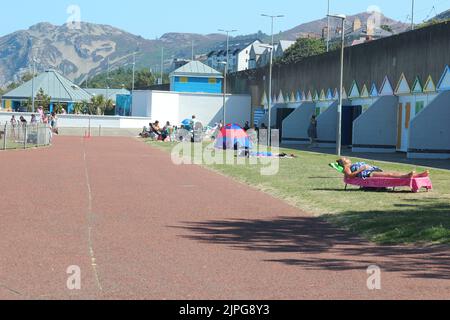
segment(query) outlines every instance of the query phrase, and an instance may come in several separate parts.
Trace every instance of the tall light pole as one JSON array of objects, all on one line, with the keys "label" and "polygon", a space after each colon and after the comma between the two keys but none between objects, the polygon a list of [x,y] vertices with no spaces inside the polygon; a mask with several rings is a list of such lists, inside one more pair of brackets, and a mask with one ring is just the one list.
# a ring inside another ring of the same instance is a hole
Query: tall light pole
[{"label": "tall light pole", "polygon": [[33,63],[32,80],[32,111],[34,114],[35,110],[35,104],[34,81],[35,76],[36,72],[36,59],[33,55]]},{"label": "tall light pole", "polygon": [[341,42],[341,46],[340,69],[340,88],[339,103],[337,113],[337,127],[336,150],[337,157],[341,157],[342,151],[342,119],[343,99],[344,87],[343,89],[344,67],[344,61],[345,39],[345,27],[346,15],[341,14],[337,15],[328,15],[329,19],[331,17],[341,19],[342,23],[342,27],[341,34],[342,32]]},{"label": "tall light pole", "polygon": [[330,0],[328,0],[327,18],[327,52],[329,52],[330,35]]},{"label": "tall light pole", "polygon": [[414,30],[415,29],[414,22],[414,16],[415,0],[412,0],[412,6],[411,21],[411,30]]},{"label": "tall light pole", "polygon": [[227,84],[227,77],[229,65],[229,41],[230,33],[233,33],[238,31],[236,30],[228,30],[220,29],[217,31],[221,32],[226,33],[227,37],[226,44],[226,60],[224,74],[225,74],[224,78],[223,95],[223,125],[225,126],[227,125],[226,120],[226,104]]},{"label": "tall light pole", "polygon": [[281,18],[285,16],[283,15],[272,15],[262,14],[263,17],[266,17],[271,19],[271,43],[270,56],[269,77],[269,103],[268,114],[269,112],[268,119],[268,137],[267,142],[269,147],[271,143],[271,125],[272,95],[272,88],[273,66],[273,59],[275,47],[274,40],[274,20],[277,18]]},{"label": "tall light pole", "polygon": [[164,47],[162,47],[161,50],[161,75],[160,82],[159,84],[163,85],[163,79],[164,63]]}]

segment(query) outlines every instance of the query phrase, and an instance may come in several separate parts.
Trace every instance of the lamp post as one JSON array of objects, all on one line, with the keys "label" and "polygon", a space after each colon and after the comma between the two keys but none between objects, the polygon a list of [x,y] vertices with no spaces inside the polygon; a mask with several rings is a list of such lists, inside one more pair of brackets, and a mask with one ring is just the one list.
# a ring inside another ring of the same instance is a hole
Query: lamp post
[{"label": "lamp post", "polygon": [[343,88],[344,66],[344,61],[345,39],[345,27],[346,15],[340,14],[338,15],[328,15],[328,17],[334,18],[341,19],[342,24],[342,28],[341,47],[340,70],[340,89],[339,102],[337,114],[337,130],[336,153],[339,158],[342,153],[342,119],[343,97],[343,92],[344,92]]},{"label": "lamp post", "polygon": [[415,0],[412,0],[412,6],[411,21],[411,30],[414,30],[415,29],[414,22],[414,14]]},{"label": "lamp post", "polygon": [[273,57],[274,53],[273,52],[275,48],[274,41],[274,20],[277,18],[281,18],[285,16],[283,15],[271,15],[263,14],[260,16],[266,17],[271,19],[271,39],[270,56],[269,77],[269,106],[268,110],[269,114],[268,119],[268,137],[267,141],[269,147],[271,144],[271,124],[272,96],[272,89],[273,67]]},{"label": "lamp post", "polygon": [[228,30],[220,29],[217,31],[225,33],[227,35],[226,46],[226,56],[225,69],[224,74],[225,74],[224,78],[223,95],[223,125],[226,126],[226,103],[227,83],[227,77],[229,65],[229,41],[230,33],[233,33],[238,31],[236,30]]},{"label": "lamp post", "polygon": [[330,35],[330,0],[328,0],[327,19],[327,52],[329,52]]},{"label": "lamp post", "polygon": [[35,100],[34,85],[34,81],[36,70],[36,59],[37,58],[33,57],[33,64],[32,81],[32,110],[33,114],[35,111]]}]

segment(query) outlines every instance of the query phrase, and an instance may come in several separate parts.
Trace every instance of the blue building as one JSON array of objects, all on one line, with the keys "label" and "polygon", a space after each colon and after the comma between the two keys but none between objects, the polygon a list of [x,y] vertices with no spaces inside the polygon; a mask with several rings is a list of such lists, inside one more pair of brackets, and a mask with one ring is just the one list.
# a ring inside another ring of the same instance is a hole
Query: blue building
[{"label": "blue building", "polygon": [[170,76],[170,91],[179,92],[208,93],[218,94],[222,93],[223,77],[221,73],[210,67],[198,61],[192,61],[171,73]]}]

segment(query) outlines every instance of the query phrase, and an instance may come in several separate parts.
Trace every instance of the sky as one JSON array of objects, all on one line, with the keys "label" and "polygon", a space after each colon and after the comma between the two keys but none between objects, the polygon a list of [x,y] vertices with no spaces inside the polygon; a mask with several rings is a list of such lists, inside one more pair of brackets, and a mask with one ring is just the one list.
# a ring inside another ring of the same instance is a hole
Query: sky
[{"label": "sky", "polygon": [[[25,29],[39,22],[48,22],[58,25],[64,24],[69,18],[68,8],[73,5],[77,6],[82,21],[111,25],[148,39],[154,39],[168,32],[182,32],[206,34],[211,33],[216,33],[218,29],[235,29],[239,30],[238,34],[250,34],[261,30],[266,33],[270,34],[270,23],[269,19],[261,17],[262,13],[277,15],[285,15],[285,17],[276,21],[275,32],[283,31],[294,27],[300,24],[325,17],[327,10],[327,0],[238,0],[218,1],[196,0],[192,1],[180,0],[154,1],[150,0],[128,0],[124,1],[100,0],[41,0],[37,1],[27,0],[15,0],[2,5],[3,13],[0,25],[0,37],[18,30]],[[377,6],[385,16],[410,23],[411,9],[411,0],[330,0],[331,13],[344,13],[349,15],[366,11],[370,6]],[[420,22],[450,8],[450,0],[415,0],[415,21]],[[189,2],[195,4],[185,4]]]}]

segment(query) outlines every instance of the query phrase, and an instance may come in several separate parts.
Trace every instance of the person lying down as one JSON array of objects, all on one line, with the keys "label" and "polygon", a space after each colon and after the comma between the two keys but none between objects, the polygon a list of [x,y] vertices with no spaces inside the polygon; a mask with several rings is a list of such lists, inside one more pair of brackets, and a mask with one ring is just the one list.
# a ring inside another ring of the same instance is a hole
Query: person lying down
[{"label": "person lying down", "polygon": [[428,171],[418,174],[414,171],[406,174],[405,173],[391,172],[385,172],[381,169],[377,167],[369,165],[363,162],[359,162],[353,164],[350,159],[343,157],[336,161],[340,166],[344,168],[344,173],[346,177],[351,179],[356,178],[368,179],[369,178],[404,178],[408,179],[413,178],[421,178],[430,176]]},{"label": "person lying down", "polygon": [[267,158],[277,158],[290,159],[297,158],[297,156],[293,154],[280,153],[280,154],[269,152],[251,152],[247,150],[241,150],[240,154],[239,152],[239,157],[248,157]]}]

